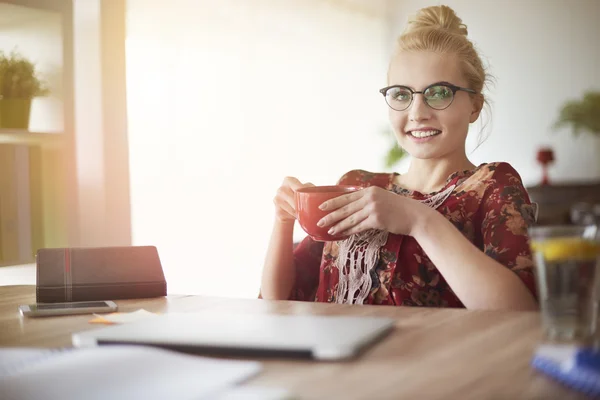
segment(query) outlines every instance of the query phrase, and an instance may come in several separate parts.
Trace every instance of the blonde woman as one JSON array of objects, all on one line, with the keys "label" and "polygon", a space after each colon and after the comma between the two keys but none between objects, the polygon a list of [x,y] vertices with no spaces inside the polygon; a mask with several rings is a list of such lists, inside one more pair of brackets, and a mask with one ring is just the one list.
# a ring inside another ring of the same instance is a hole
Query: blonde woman
[{"label": "blonde woman", "polygon": [[518,173],[507,163],[487,163],[477,166],[469,161],[465,149],[468,127],[478,119],[485,101],[483,90],[488,77],[477,52],[468,38],[466,27],[450,7],[436,6],[420,9],[399,38],[395,54],[390,62],[387,87],[380,90],[388,106],[390,120],[400,146],[413,157],[406,174],[373,173],[360,170],[350,171],[339,180],[340,184],[362,185],[364,189],[323,203],[322,208],[331,212],[319,223],[330,228],[330,232],[351,234],[351,238],[337,242],[315,242],[308,236],[293,250],[292,236],[295,218],[294,191],[307,185],[292,177],[285,179],[274,200],[277,217],[263,270],[261,298],[346,303],[496,309],[529,310],[537,308],[527,229],[534,221],[534,210]]}]

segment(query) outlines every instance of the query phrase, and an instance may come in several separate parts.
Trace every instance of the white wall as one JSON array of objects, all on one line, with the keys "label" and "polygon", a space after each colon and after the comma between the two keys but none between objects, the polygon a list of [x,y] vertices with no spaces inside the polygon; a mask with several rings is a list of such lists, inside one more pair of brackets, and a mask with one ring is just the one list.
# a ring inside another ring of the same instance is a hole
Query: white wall
[{"label": "white wall", "polygon": [[124,1],[74,0],[73,5],[75,113],[75,150],[77,166],[78,224],[78,246],[125,246],[131,244],[130,226],[129,181],[127,155],[127,113],[124,76],[125,72],[124,51]]},{"label": "white wall", "polygon": [[102,82],[100,14],[100,0],[77,0],[73,2],[74,61],[75,109],[75,129],[76,135],[75,146],[76,162],[77,162],[79,237],[78,246],[108,246],[106,221],[107,217],[106,202],[106,181],[104,161],[105,157],[104,134],[105,134],[102,115]]},{"label": "white wall", "polygon": [[[448,0],[443,2],[422,0],[391,1],[390,21],[393,34],[390,42],[403,30],[408,16],[414,14],[419,8],[431,5],[445,4],[453,8],[468,27],[469,35],[490,65],[490,71],[496,78],[496,84],[489,93],[492,104],[493,122],[489,139],[471,155],[473,162],[508,161],[519,171],[526,184],[538,184],[541,175],[540,168],[535,160],[537,148],[546,144],[554,148],[557,161],[549,171],[553,182],[600,179],[600,139],[590,135],[574,138],[567,128],[556,133],[551,128],[563,102],[571,98],[578,98],[588,89],[600,90],[600,23],[600,0]],[[478,132],[476,128],[470,135],[471,150]]]},{"label": "white wall", "polygon": [[[377,90],[385,84],[387,24],[381,7],[372,7],[373,2],[351,2],[327,0],[218,0],[189,0],[165,1],[131,0],[128,5],[127,72],[133,242],[137,244],[153,244],[157,246],[164,264],[170,291],[254,297],[258,294],[261,271],[274,217],[273,197],[283,178],[289,175],[318,184],[332,184],[349,169],[381,170],[386,149],[385,139],[380,132],[387,124],[387,106]],[[306,235],[298,228],[295,235],[298,240]]]}]

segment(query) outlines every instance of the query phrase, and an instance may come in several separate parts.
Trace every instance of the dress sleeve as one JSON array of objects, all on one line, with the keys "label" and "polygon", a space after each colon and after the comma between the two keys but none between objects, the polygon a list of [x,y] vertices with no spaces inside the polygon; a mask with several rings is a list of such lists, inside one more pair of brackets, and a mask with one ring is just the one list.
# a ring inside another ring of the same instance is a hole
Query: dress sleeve
[{"label": "dress sleeve", "polygon": [[533,295],[537,298],[533,269],[533,261],[529,243],[528,228],[535,223],[535,210],[516,170],[507,163],[498,163],[495,168],[482,200],[482,219],[481,230],[483,246],[483,252],[516,273]]},{"label": "dress sleeve", "polygon": [[289,300],[308,301],[314,301],[317,289],[319,284],[320,268],[322,258],[324,243],[315,241],[308,236],[300,242],[294,250],[295,279],[295,283],[290,294]]}]

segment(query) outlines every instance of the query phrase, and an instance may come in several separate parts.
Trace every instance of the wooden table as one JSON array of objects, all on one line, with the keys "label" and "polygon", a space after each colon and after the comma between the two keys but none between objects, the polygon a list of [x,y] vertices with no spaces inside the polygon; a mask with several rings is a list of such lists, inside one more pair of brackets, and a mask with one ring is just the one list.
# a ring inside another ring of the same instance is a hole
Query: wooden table
[{"label": "wooden table", "polygon": [[[540,335],[540,318],[537,312],[500,312],[379,306],[356,306],[314,303],[218,298],[182,295],[163,298],[117,301],[120,311],[128,312],[142,308],[154,312],[192,312],[205,309],[258,314],[296,314],[385,316],[397,319],[397,326],[393,333],[354,361],[338,362],[320,362],[307,360],[263,359],[264,371],[246,384],[266,387],[284,387],[301,399],[508,399],[577,399],[585,397],[539,374],[528,365]],[[0,286],[0,346],[25,346],[54,347],[71,345],[71,333],[99,327],[89,323],[90,315],[30,319],[20,317],[17,305],[35,303],[34,286]]]}]

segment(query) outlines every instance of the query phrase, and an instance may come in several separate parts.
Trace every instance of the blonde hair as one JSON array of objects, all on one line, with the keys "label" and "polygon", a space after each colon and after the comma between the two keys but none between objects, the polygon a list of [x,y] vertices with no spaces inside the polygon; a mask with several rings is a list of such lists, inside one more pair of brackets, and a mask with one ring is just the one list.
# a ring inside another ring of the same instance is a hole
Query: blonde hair
[{"label": "blonde hair", "polygon": [[468,32],[467,27],[450,7],[442,5],[424,8],[418,11],[416,15],[409,19],[407,27],[397,40],[397,51],[430,51],[447,54],[455,54],[461,63],[462,71],[469,87],[481,93],[486,82],[491,78],[484,67],[480,57],[472,42],[467,38]]},{"label": "blonde hair", "polygon": [[[484,88],[489,84],[493,83],[493,78],[487,71],[476,48],[468,38],[468,32],[467,27],[457,15],[453,9],[445,5],[422,8],[413,17],[409,18],[408,25],[397,40],[396,54],[403,51],[431,51],[444,54],[455,54],[459,60],[463,75],[467,82],[468,87],[475,90],[489,108],[489,102],[483,93]],[[480,134],[478,147],[484,139]],[[488,109],[489,119],[492,115]],[[482,131],[486,124],[485,122],[482,127]]]}]

